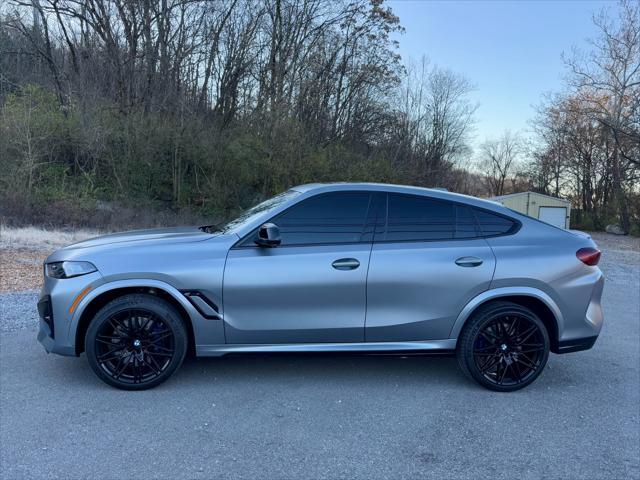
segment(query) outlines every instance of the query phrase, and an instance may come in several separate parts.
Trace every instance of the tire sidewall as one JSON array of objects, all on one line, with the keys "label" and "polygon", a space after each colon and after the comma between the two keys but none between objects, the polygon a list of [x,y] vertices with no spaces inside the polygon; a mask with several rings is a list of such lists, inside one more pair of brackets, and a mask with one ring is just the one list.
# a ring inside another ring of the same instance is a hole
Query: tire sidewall
[{"label": "tire sidewall", "polygon": [[[168,379],[183,362],[187,349],[187,335],[183,320],[174,307],[163,299],[146,294],[132,294],[120,297],[112,301],[99,310],[88,327],[85,339],[85,349],[88,362],[94,372],[101,380],[110,385],[123,390],[143,390],[155,387]],[[175,353],[166,369],[157,377],[149,381],[138,384],[129,384],[113,379],[100,365],[96,358],[95,339],[102,326],[115,314],[132,308],[148,310],[161,318],[172,332],[174,337]]]}]

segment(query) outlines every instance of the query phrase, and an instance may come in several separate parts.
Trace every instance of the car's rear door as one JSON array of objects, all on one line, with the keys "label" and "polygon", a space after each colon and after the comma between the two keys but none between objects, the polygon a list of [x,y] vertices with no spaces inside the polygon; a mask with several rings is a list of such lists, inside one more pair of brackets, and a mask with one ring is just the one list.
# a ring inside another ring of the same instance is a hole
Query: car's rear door
[{"label": "car's rear door", "polygon": [[223,293],[226,342],[234,344],[261,344],[363,342],[366,304],[366,276],[371,250],[372,232],[366,228],[367,212],[371,209],[372,193],[362,192],[335,192],[316,195],[302,201],[270,220],[280,228],[282,245],[274,248],[258,247],[253,243],[253,233],[229,252],[225,269]]},{"label": "car's rear door", "polygon": [[469,300],[489,288],[495,265],[495,258],[491,249],[480,233],[471,207],[447,201],[424,196],[388,193],[382,230],[375,235],[368,275],[367,290],[366,341],[412,341],[446,339],[458,314]]}]

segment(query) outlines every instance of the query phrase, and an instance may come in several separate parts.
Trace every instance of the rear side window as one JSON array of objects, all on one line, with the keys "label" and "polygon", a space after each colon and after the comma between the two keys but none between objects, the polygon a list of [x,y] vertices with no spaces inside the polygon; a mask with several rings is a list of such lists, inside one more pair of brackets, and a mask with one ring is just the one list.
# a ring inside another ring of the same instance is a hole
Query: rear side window
[{"label": "rear side window", "polygon": [[456,213],[455,232],[455,239],[461,239],[476,238],[482,236],[479,232],[475,218],[470,207],[460,205],[456,205],[455,209]]},{"label": "rear side window", "polygon": [[482,210],[474,209],[474,211],[478,224],[483,236],[491,236],[507,234],[512,232],[518,227],[516,222],[505,217],[487,212]]},{"label": "rear side window", "polygon": [[472,207],[443,200],[437,200],[426,197],[398,194],[389,194],[387,207],[386,224],[376,228],[376,241],[396,242],[409,241],[430,241],[479,238],[513,233],[517,229],[518,223],[506,217]]},{"label": "rear side window", "polygon": [[385,241],[409,241],[454,239],[455,231],[455,217],[454,204],[447,202],[437,201],[424,197],[396,194],[388,194],[388,214]]},{"label": "rear side window", "polygon": [[278,225],[280,230],[282,245],[328,244],[357,243],[363,241],[364,227],[371,196],[369,192],[336,192],[338,193],[323,194],[306,199],[271,220]]}]

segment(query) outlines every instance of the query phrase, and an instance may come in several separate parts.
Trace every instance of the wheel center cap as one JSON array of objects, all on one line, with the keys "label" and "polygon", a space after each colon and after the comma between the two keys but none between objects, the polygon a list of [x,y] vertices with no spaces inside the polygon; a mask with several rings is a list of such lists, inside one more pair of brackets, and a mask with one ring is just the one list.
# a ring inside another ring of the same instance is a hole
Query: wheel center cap
[{"label": "wheel center cap", "polygon": [[135,339],[133,342],[133,347],[136,348],[140,348],[141,346],[141,341],[139,339]]},{"label": "wheel center cap", "polygon": [[500,350],[504,352],[507,351],[508,347],[507,345],[503,343],[503,344],[500,345]]}]

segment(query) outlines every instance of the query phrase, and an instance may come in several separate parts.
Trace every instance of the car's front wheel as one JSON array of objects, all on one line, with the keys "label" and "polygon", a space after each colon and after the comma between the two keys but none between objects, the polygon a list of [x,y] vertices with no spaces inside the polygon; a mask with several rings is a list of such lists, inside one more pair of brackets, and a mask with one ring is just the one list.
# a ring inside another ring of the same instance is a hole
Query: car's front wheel
[{"label": "car's front wheel", "polygon": [[89,364],[98,377],[109,385],[126,390],[141,390],[154,387],[165,381],[181,365],[187,350],[187,334],[181,316],[171,304],[160,298],[146,294],[129,294],[115,299],[102,308],[93,319],[86,333],[85,348]]},{"label": "car's front wheel", "polygon": [[542,373],[548,358],[550,345],[548,333],[543,323],[533,311],[523,306],[511,302],[501,301],[481,307],[465,325],[458,343],[457,354],[459,366],[464,373],[488,389],[499,391],[514,391],[529,385]]}]

